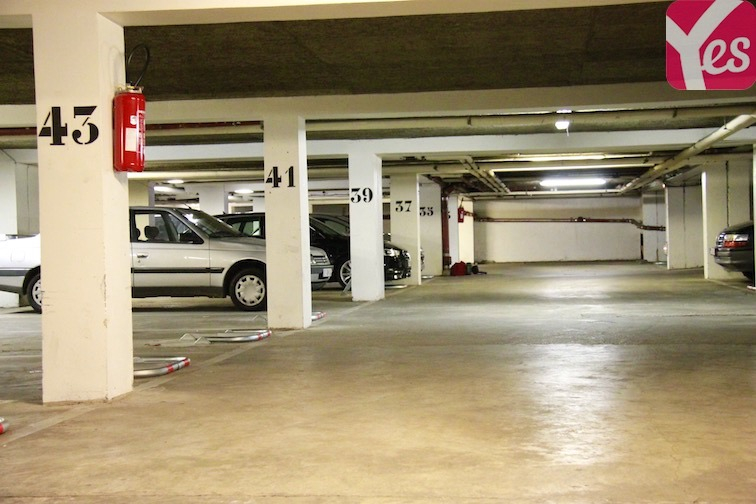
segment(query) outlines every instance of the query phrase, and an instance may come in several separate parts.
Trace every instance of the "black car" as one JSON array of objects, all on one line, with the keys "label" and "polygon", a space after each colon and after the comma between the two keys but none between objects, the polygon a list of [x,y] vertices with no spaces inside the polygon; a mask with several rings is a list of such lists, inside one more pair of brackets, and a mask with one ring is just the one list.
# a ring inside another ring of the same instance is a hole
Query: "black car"
[{"label": "black car", "polygon": [[717,236],[716,246],[712,251],[716,263],[729,271],[740,272],[750,280],[754,281],[754,222],[750,221],[726,228]]},{"label": "black car", "polygon": [[[310,245],[324,249],[334,265],[334,271],[330,281],[337,281],[345,287],[351,278],[350,239],[348,234],[339,232],[317,219],[310,217]],[[411,266],[410,253],[388,242],[384,242],[384,281],[392,281],[407,278],[411,275]],[[217,215],[216,217],[249,236],[265,238],[265,214],[257,212],[246,213]]]}]

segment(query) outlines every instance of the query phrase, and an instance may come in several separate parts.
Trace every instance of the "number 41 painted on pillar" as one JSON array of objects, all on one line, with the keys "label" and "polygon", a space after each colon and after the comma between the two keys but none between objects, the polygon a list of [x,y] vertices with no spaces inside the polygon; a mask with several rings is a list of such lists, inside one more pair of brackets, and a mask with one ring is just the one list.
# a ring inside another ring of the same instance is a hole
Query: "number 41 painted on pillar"
[{"label": "number 41 painted on pillar", "polygon": [[[279,166],[274,166],[269,173],[265,181],[266,184],[270,184],[274,188],[280,188],[283,180],[279,173]],[[285,171],[285,173],[288,179],[288,185],[285,187],[295,187],[294,176],[294,167],[292,166]]]}]

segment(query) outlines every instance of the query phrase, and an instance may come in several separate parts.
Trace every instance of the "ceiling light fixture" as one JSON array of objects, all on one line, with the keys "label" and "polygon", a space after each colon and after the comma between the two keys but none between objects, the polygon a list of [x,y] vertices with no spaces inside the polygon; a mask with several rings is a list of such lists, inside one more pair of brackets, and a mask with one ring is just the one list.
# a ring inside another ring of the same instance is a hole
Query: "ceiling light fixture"
[{"label": "ceiling light fixture", "polygon": [[606,179],[600,178],[549,178],[541,181],[540,185],[547,188],[570,187],[594,187],[601,186],[606,184]]},{"label": "ceiling light fixture", "polygon": [[166,183],[171,184],[183,184],[184,182],[184,180],[180,179],[171,179],[166,181]]},{"label": "ceiling light fixture", "polygon": [[234,190],[234,193],[242,195],[246,195],[254,193],[254,190],[246,188],[244,188],[240,189]]}]

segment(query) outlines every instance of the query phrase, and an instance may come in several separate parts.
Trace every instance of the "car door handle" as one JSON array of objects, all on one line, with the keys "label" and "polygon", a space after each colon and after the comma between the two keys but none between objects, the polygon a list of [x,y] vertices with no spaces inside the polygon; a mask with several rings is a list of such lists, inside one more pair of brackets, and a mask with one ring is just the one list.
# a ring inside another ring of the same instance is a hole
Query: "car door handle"
[{"label": "car door handle", "polygon": [[143,259],[148,257],[149,255],[150,254],[142,253],[137,253],[136,256],[139,259]]}]

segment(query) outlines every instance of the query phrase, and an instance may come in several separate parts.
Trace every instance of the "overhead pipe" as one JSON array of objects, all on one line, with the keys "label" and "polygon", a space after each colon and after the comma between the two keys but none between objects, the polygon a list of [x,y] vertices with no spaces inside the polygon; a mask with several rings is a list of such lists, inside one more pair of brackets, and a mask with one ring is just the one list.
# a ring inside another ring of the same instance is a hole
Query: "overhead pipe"
[{"label": "overhead pipe", "polygon": [[620,193],[623,194],[629,191],[640,188],[678,169],[683,166],[694,156],[706,150],[718,142],[723,140],[740,131],[756,123],[756,109],[753,113],[738,116],[711,134],[705,137],[679,153],[675,156],[655,166],[620,189]]},{"label": "overhead pipe", "polygon": [[614,196],[619,195],[619,189],[595,189],[581,190],[538,191],[511,191],[505,194],[494,192],[464,193],[466,197],[474,200],[493,199],[520,199],[527,198],[531,199],[538,198],[570,197],[593,196]]},{"label": "overhead pipe", "polygon": [[475,217],[475,221],[482,222],[509,223],[619,223],[632,224],[639,229],[647,231],[666,231],[666,226],[656,226],[644,225],[642,222],[635,219],[625,218],[610,219],[606,218],[588,218],[584,217],[566,218],[501,218]]}]

